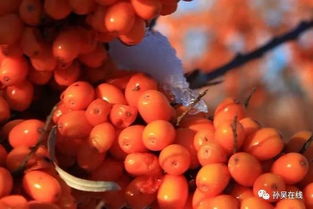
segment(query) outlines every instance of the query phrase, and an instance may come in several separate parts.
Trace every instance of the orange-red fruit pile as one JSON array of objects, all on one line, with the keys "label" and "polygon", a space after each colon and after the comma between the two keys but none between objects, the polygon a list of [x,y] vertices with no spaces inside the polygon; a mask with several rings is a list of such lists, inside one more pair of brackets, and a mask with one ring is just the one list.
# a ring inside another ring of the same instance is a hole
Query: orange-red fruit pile
[{"label": "orange-red fruit pile", "polygon": [[[154,80],[142,73],[135,73],[126,79],[125,85],[114,83],[101,83],[94,87],[83,81],[75,82],[63,91],[59,105],[63,112],[57,111],[58,117],[53,118],[58,127],[58,133],[57,150],[60,164],[67,170],[76,165],[86,172],[86,177],[96,180],[106,180],[119,182],[123,190],[116,192],[108,192],[101,196],[108,208],[118,208],[126,204],[135,209],[142,209],[150,205],[154,208],[166,209],[171,208],[209,208],[224,209],[283,208],[287,205],[292,205],[296,208],[312,208],[312,169],[313,146],[309,147],[305,153],[299,153],[300,148],[312,134],[311,132],[298,132],[286,145],[277,129],[263,127],[251,118],[247,117],[243,106],[232,99],[226,99],[216,108],[213,121],[209,120],[205,114],[189,115],[183,119],[177,128],[173,125],[178,116],[186,109],[181,106],[171,106],[170,102]],[[274,193],[286,192],[301,192],[302,196],[297,199],[283,199],[275,198]],[[257,196],[260,190],[266,191],[271,197],[266,200]],[[197,173],[190,179],[190,171]],[[190,182],[194,182],[195,189]]]},{"label": "orange-red fruit pile", "polygon": [[244,106],[232,99],[226,99],[216,107],[213,121],[207,118],[207,114],[186,115],[178,126],[174,125],[177,118],[186,108],[182,106],[173,106],[165,94],[153,79],[143,73],[131,73],[117,82],[107,81],[94,86],[85,81],[74,82],[63,91],[53,119],[58,129],[56,152],[59,165],[75,175],[92,180],[116,181],[123,190],[103,193],[90,193],[71,190],[56,174],[51,165],[46,159],[48,155],[44,146],[40,148],[28,163],[26,172],[19,181],[12,177],[12,173],[38,140],[45,123],[34,119],[12,121],[3,126],[2,133],[12,148],[8,153],[4,147],[0,146],[0,204],[6,204],[12,207],[19,203],[21,208],[94,208],[101,199],[107,209],[119,209],[125,206],[135,209],[143,209],[150,206],[154,209],[254,209],[313,209],[313,144],[300,153],[301,148],[312,135],[308,130],[296,133],[286,143],[276,129],[264,127],[246,115]]},{"label": "orange-red fruit pile", "polygon": [[139,44],[144,37],[147,23],[160,15],[167,15],[175,12],[179,0],[11,0],[9,1],[1,1],[0,6],[0,85],[2,92],[0,99],[0,123],[10,118],[11,110],[21,112],[27,110],[31,105],[40,86],[47,84],[56,89],[62,89],[78,80],[85,79],[92,83],[104,80],[103,76],[112,68],[107,50],[103,45],[117,38],[127,45]]}]

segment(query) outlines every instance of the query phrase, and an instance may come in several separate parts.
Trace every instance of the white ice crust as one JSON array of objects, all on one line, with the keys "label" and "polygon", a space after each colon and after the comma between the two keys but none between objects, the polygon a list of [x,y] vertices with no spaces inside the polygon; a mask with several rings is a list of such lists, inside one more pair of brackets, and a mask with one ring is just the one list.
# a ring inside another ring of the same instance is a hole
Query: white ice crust
[{"label": "white ice crust", "polygon": [[[183,68],[181,60],[177,58],[176,53],[172,46],[170,44],[167,38],[157,31],[147,31],[144,40],[139,44],[130,47],[123,44],[118,40],[115,40],[110,43],[110,54],[113,60],[123,69],[134,70],[147,73],[155,79],[162,85],[164,89],[170,91],[175,97],[176,102],[187,106],[195,99],[198,94],[197,92],[190,89],[183,72]],[[207,112],[207,107],[204,101],[200,101],[195,107],[197,111]]]}]

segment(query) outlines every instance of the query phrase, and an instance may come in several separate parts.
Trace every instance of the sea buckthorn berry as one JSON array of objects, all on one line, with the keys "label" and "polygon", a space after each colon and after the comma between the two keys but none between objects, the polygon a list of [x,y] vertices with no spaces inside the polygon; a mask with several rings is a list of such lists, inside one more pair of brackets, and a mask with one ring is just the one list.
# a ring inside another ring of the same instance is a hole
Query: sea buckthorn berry
[{"label": "sea buckthorn berry", "polygon": [[25,173],[25,174],[23,178],[23,187],[26,193],[30,196],[35,200],[48,202],[52,203],[57,201],[60,198],[61,194],[61,186],[57,179],[47,173],[46,173],[42,171],[32,171]]},{"label": "sea buckthorn berry", "polygon": [[309,164],[308,160],[301,154],[292,152],[291,153],[287,153],[283,155],[276,160],[274,162],[272,166],[272,172],[282,177],[286,183],[287,184],[294,184],[300,182],[306,175],[309,169]]},{"label": "sea buckthorn berry", "polygon": [[81,75],[81,67],[78,63],[74,61],[71,65],[65,68],[58,67],[57,66],[53,72],[55,83],[61,86],[68,86],[72,84],[78,80],[80,75]]},{"label": "sea buckthorn berry", "polygon": [[82,110],[86,108],[93,100],[95,96],[95,92],[93,87],[87,82],[81,81],[79,81],[72,84],[62,93],[61,98],[62,101],[66,107],[71,109],[74,110]]},{"label": "sea buckthorn berry", "polygon": [[147,90],[157,90],[158,87],[157,82],[147,75],[146,75],[142,73],[137,73],[133,75],[132,75],[129,80],[126,86],[125,91],[125,96],[127,101],[129,105],[134,106],[136,107],[138,103],[139,97],[140,99],[141,94]]},{"label": "sea buckthorn berry", "polygon": [[50,80],[53,74],[51,71],[38,71],[31,67],[29,72],[28,75],[28,80],[32,83],[36,85],[43,85],[47,84]]},{"label": "sea buckthorn berry", "polygon": [[105,122],[94,126],[89,135],[89,144],[94,147],[99,151],[97,152],[103,153],[109,150],[111,147],[116,138],[116,134],[115,129],[112,124],[108,122]]},{"label": "sea buckthorn berry", "polygon": [[165,16],[163,15],[168,15],[173,13],[177,10],[178,4],[178,2],[176,0],[172,1],[165,0],[161,0],[162,6],[161,5],[160,15]]},{"label": "sea buckthorn berry", "polygon": [[211,130],[214,132],[214,127],[212,121],[203,117],[204,116],[189,116],[185,118],[187,119],[183,119],[181,123],[180,122],[180,127],[187,128],[188,128],[195,131],[199,131],[204,129]]},{"label": "sea buckthorn berry", "polygon": [[209,142],[199,147],[197,154],[197,156],[199,161],[202,166],[209,164],[216,163],[226,163],[228,154],[225,149],[215,142]]},{"label": "sea buckthorn berry", "polygon": [[122,91],[120,89],[113,85],[112,84],[102,83],[96,89],[96,93],[97,97],[102,99],[112,104],[127,104],[127,103]]},{"label": "sea buckthorn berry", "polygon": [[240,209],[274,209],[274,205],[273,207],[271,204],[264,200],[257,197],[251,197],[244,199],[241,203],[241,205]]},{"label": "sea buckthorn berry", "polygon": [[259,161],[252,155],[248,153],[243,152],[239,152],[232,155],[229,159],[228,164],[228,168],[231,175],[234,180],[241,185],[246,186],[252,186],[255,181],[257,178],[262,172],[262,167]]},{"label": "sea buckthorn berry", "polygon": [[281,199],[283,200],[279,200],[276,205],[275,209],[285,209],[289,208],[296,209],[307,209],[303,201],[304,200],[292,199]]},{"label": "sea buckthorn berry", "polygon": [[201,146],[211,142],[214,142],[214,129],[200,129],[202,130],[197,131],[194,137],[194,141],[193,142],[194,146],[197,151],[199,150]]},{"label": "sea buckthorn berry", "polygon": [[42,133],[44,126],[44,122],[41,121],[36,119],[30,119],[22,122],[17,125],[13,128],[12,129],[9,134],[9,142],[11,146],[15,148],[16,147],[22,146],[31,147],[35,145],[38,142],[39,138],[42,134]]},{"label": "sea buckthorn berry", "polygon": [[78,33],[77,29],[67,29],[69,30],[65,30],[61,31],[55,39],[52,47],[53,55],[62,63],[69,63],[73,61],[78,56],[80,52],[80,48],[81,40],[79,36],[76,34]]},{"label": "sea buckthorn berry", "polygon": [[71,8],[68,0],[57,0],[59,1],[51,0],[45,0],[44,2],[44,6],[45,12],[46,14],[54,19],[58,20],[63,19],[68,16],[71,12]]},{"label": "sea buckthorn berry", "polygon": [[[274,198],[273,192],[279,192],[285,191],[286,187],[286,185],[282,177],[273,173],[265,173],[261,175],[255,180],[255,181],[253,185],[253,192],[256,197],[262,198],[269,202],[276,202],[279,200],[276,198]],[[260,193],[264,190],[267,193],[262,194]]]},{"label": "sea buckthorn berry", "polygon": [[63,103],[64,102],[61,102],[57,104],[56,108],[53,113],[52,119],[54,123],[57,123],[59,119],[62,115],[72,111],[72,110],[66,107],[65,106]]},{"label": "sea buckthorn berry", "polygon": [[120,128],[125,128],[129,126],[136,120],[137,116],[137,112],[138,112],[136,107],[120,104],[114,104],[111,110],[110,115],[110,120],[115,127]]},{"label": "sea buckthorn berry", "polygon": [[6,123],[1,127],[0,132],[0,136],[4,138],[5,139],[7,139],[11,130],[17,125],[23,121],[25,120],[23,119],[13,119],[15,120],[11,120]]},{"label": "sea buckthorn berry", "polygon": [[10,194],[12,190],[13,186],[13,178],[9,171],[5,168],[4,167],[0,167],[0,197],[2,197]]},{"label": "sea buckthorn berry", "polygon": [[214,118],[213,122],[215,127],[217,127],[221,124],[225,123],[226,122],[233,122],[236,116],[238,120],[241,120],[245,115],[245,111],[243,105],[237,102],[233,99],[229,98],[227,98],[219,104],[214,113]]},{"label": "sea buckthorn berry", "polygon": [[313,161],[309,161],[309,169],[305,177],[303,178],[301,182],[299,182],[299,185],[303,187],[304,186],[312,182],[313,176]]},{"label": "sea buckthorn berry", "polygon": [[253,197],[254,197],[254,195],[252,189],[249,187],[245,187],[239,184],[235,183],[235,184],[232,188],[230,192],[230,196],[231,195],[240,201],[241,201],[248,198]]},{"label": "sea buckthorn berry", "polygon": [[90,124],[94,126],[107,121],[111,110],[112,106],[111,104],[101,99],[96,99],[92,101],[88,106],[85,113],[86,117]]},{"label": "sea buckthorn berry", "polygon": [[108,59],[108,55],[107,52],[102,44],[98,44],[93,51],[92,51],[87,54],[83,54],[79,56],[79,61],[83,64],[89,67],[94,68],[101,67],[102,64]]},{"label": "sea buckthorn berry", "polygon": [[307,208],[309,209],[313,208],[313,182],[312,182],[308,184],[304,187],[303,192],[304,201]]},{"label": "sea buckthorn berry", "polygon": [[9,119],[11,114],[9,105],[5,99],[1,96],[0,97],[0,123],[1,123]]},{"label": "sea buckthorn berry", "polygon": [[[118,77],[114,77],[107,80],[106,82],[115,86],[122,90],[126,90],[125,89],[129,80],[132,75],[133,74],[124,74],[126,75],[122,75]],[[136,107],[135,105],[134,107]]]},{"label": "sea buckthorn berry", "polygon": [[85,116],[85,111],[72,111],[62,115],[59,119],[57,125],[59,133],[63,136],[73,138],[83,138],[88,137],[89,134],[92,128],[92,126],[88,121]]},{"label": "sea buckthorn berry", "polygon": [[198,209],[202,209],[215,208],[220,209],[218,208],[225,209],[239,209],[240,207],[239,201],[234,197],[233,196],[222,194],[224,195],[220,195],[210,198],[204,200],[199,203],[198,207],[195,208]]},{"label": "sea buckthorn berry", "polygon": [[245,141],[243,148],[244,151],[249,153],[253,155],[260,160],[267,160],[272,158],[279,154],[282,150],[284,145],[283,141],[280,135],[275,129],[271,128],[261,128],[252,135],[248,137]]},{"label": "sea buckthorn berry", "polygon": [[161,170],[158,159],[158,157],[151,153],[145,152],[141,153],[132,153],[127,155],[125,160],[124,163],[125,170],[130,174],[135,176],[148,175],[155,175],[160,174]]},{"label": "sea buckthorn berry", "polygon": [[214,164],[209,164],[202,167],[197,174],[196,178],[196,182],[197,188],[201,191],[213,196],[219,194],[225,189],[228,184],[230,179],[230,175],[227,166],[221,163],[218,163]]},{"label": "sea buckthorn berry", "polygon": [[168,209],[172,208],[179,209],[183,209],[187,201],[188,195],[188,186],[187,181],[185,177],[181,175],[172,175],[166,174],[168,175],[165,175],[158,191],[157,198],[158,206],[159,204],[160,209]]},{"label": "sea buckthorn berry", "polygon": [[121,131],[118,137],[118,142],[121,149],[128,154],[138,152],[145,152],[148,150],[147,149],[144,145],[142,137],[143,133],[145,127],[142,125],[133,125],[126,128]]},{"label": "sea buckthorn berry", "polygon": [[125,193],[125,197],[129,206],[134,209],[137,209],[149,207],[156,198],[156,193],[143,193],[138,185],[142,183],[143,178],[139,177],[137,177],[130,182],[126,188]]},{"label": "sea buckthorn berry", "polygon": [[41,1],[39,0],[22,0],[22,1],[19,8],[19,15],[23,22],[29,25],[37,25],[39,24],[41,20],[42,10],[43,10],[42,6],[43,6]]},{"label": "sea buckthorn berry", "polygon": [[226,122],[222,124],[219,125],[215,130],[214,136],[214,140],[219,144],[229,153],[231,153],[240,149],[245,139],[245,134],[244,129],[241,124],[237,121],[232,121],[234,122]]},{"label": "sea buckthorn berry", "polygon": [[31,63],[34,68],[35,69],[39,71],[52,71],[56,68],[57,64],[57,60],[55,56],[52,53],[51,46],[47,44],[43,44],[40,52],[37,56],[30,57],[30,59]]},{"label": "sea buckthorn berry", "polygon": [[248,136],[252,134],[257,131],[257,130],[261,128],[261,125],[256,121],[249,117],[246,117],[244,118],[239,121],[240,123],[243,127],[245,131],[247,137]]},{"label": "sea buckthorn berry", "polygon": [[[310,137],[312,137],[312,132],[310,131],[300,131],[296,133],[288,140],[288,141],[285,147],[285,151],[288,152],[299,152],[307,140],[309,140]],[[301,153],[308,159],[312,159],[313,157],[313,144],[311,144],[306,150],[304,153]]]},{"label": "sea buckthorn berry", "polygon": [[139,112],[142,118],[148,123],[152,121],[159,120],[166,120],[168,121],[172,119],[175,112],[174,108],[172,107],[167,99],[164,94],[159,91],[155,90],[148,90],[143,92],[139,98],[137,106]]},{"label": "sea buckthorn berry", "polygon": [[29,68],[27,61],[25,58],[21,57],[16,58],[8,57],[9,58],[4,58],[1,63],[0,70],[0,80],[3,85],[7,86],[16,84],[26,79]]},{"label": "sea buckthorn berry", "polygon": [[196,132],[190,129],[186,128],[177,128],[176,131],[176,137],[174,143],[179,144],[185,147],[189,151],[191,159],[190,168],[191,169],[197,168],[199,166],[199,162],[197,156],[197,152],[194,147],[193,143],[193,139],[195,135]]},{"label": "sea buckthorn berry", "polygon": [[144,20],[138,17],[136,17],[135,22],[133,26],[130,31],[126,34],[122,35],[119,35],[119,38],[124,44],[129,45],[134,45],[138,44],[144,39],[145,31],[146,24]]},{"label": "sea buckthorn berry", "polygon": [[140,0],[131,0],[132,5],[137,15],[143,19],[148,20],[152,19],[156,17],[160,14],[161,7],[161,3],[160,0],[148,0],[144,1]]},{"label": "sea buckthorn berry", "polygon": [[167,121],[163,120],[156,120],[151,122],[144,128],[143,137],[143,142],[146,148],[153,151],[159,151],[161,150],[168,145],[174,142],[176,134],[175,129],[172,124]]},{"label": "sea buckthorn berry", "polygon": [[[8,154],[6,160],[6,168],[12,172],[19,168],[19,167],[26,156],[29,154],[30,150],[28,147],[16,147],[18,148],[13,148]],[[35,157],[32,157],[28,162],[26,166],[26,167],[30,167],[35,161]]]},{"label": "sea buckthorn berry", "polygon": [[34,27],[25,27],[22,34],[20,42],[21,47],[24,54],[30,57],[38,56],[41,52],[42,44],[42,38],[39,29]]},{"label": "sea buckthorn berry", "polygon": [[106,7],[105,7],[98,5],[96,9],[91,13],[87,15],[86,20],[87,24],[91,26],[93,30],[97,31],[98,32],[107,33],[108,31],[105,25],[104,23],[103,25],[103,21],[105,17],[106,11]]},{"label": "sea buckthorn berry", "polygon": [[102,163],[101,165],[91,172],[91,176],[90,176],[92,180],[105,181],[117,181],[123,174],[123,162],[115,160],[111,158],[106,158]]},{"label": "sea buckthorn berry", "polygon": [[156,194],[162,182],[162,180],[164,176],[162,174],[160,175],[154,175],[146,176],[146,175],[135,177],[136,181],[136,185],[141,193],[148,194]]},{"label": "sea buckthorn berry", "polygon": [[79,147],[76,158],[77,163],[79,166],[81,168],[88,171],[92,171],[94,170],[102,164],[105,158],[105,153],[101,153],[94,147],[88,144],[83,144]]},{"label": "sea buckthorn berry", "polygon": [[20,195],[7,195],[9,196],[2,197],[0,200],[0,202],[5,204],[7,207],[8,208],[26,209],[29,209],[27,201],[24,196]]},{"label": "sea buckthorn berry", "polygon": [[0,50],[4,57],[2,58],[7,57],[21,57],[23,56],[23,52],[20,44],[19,42],[21,41],[19,41],[12,44],[8,45],[0,45]]},{"label": "sea buckthorn berry", "polygon": [[0,45],[5,44],[13,44],[18,41],[21,36],[23,28],[23,23],[18,15],[11,13],[12,14],[7,14],[0,16]]},{"label": "sea buckthorn berry", "polygon": [[116,32],[119,34],[126,34],[130,31],[133,26],[135,22],[135,14],[134,10],[132,6],[129,2],[125,1],[118,1],[118,2],[108,7],[105,16],[105,25],[109,32]]},{"label": "sea buckthorn berry", "polygon": [[192,206],[193,208],[197,208],[200,202],[206,199],[208,199],[213,197],[216,195],[213,195],[203,192],[197,188],[196,189],[193,194],[192,197]]},{"label": "sea buckthorn berry", "polygon": [[78,14],[79,15],[84,15],[88,14],[93,11],[96,7],[96,4],[94,0],[68,0],[69,3],[74,13]]},{"label": "sea buckthorn berry", "polygon": [[191,160],[190,154],[188,150],[183,146],[178,144],[171,144],[162,149],[159,156],[159,163],[162,169],[167,173],[173,175],[180,175],[187,171],[190,166]]},{"label": "sea buckthorn berry", "polygon": [[121,131],[122,130],[117,129],[116,132],[116,138],[118,139],[114,140],[114,141],[110,149],[109,150],[110,155],[115,159],[122,161],[126,158],[127,154],[127,153],[122,150],[119,144],[119,142],[118,137]]},{"label": "sea buckthorn berry", "polygon": [[82,44],[81,42],[80,52],[81,56],[83,54],[88,54],[92,52],[96,49],[98,45],[96,40],[95,39],[96,34],[95,33],[93,30],[87,29],[83,27],[77,27],[77,29],[79,32],[81,36]]},{"label": "sea buckthorn berry", "polygon": [[12,110],[20,111],[21,112],[29,108],[33,99],[34,93],[34,88],[32,84],[28,81],[26,80],[22,82],[14,85],[9,86],[4,89],[3,95]]}]

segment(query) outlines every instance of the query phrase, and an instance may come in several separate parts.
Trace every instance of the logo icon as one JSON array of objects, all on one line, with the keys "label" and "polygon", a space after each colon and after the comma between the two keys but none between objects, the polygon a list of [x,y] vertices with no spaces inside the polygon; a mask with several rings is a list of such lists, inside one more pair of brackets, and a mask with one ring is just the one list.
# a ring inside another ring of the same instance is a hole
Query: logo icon
[{"label": "logo icon", "polygon": [[270,195],[264,190],[260,190],[259,189],[258,194],[259,197],[264,199],[265,200],[269,200],[270,199]]}]

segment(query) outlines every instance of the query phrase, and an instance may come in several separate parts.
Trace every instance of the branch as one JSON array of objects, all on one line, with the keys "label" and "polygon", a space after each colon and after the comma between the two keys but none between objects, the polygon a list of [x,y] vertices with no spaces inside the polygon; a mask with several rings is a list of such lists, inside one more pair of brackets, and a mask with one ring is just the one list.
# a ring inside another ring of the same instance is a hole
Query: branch
[{"label": "branch", "polygon": [[237,127],[237,123],[238,121],[237,116],[235,116],[233,121],[231,125],[232,130],[234,139],[233,153],[235,154],[237,152],[238,148],[238,140]]},{"label": "branch", "polygon": [[55,105],[52,110],[50,114],[48,115],[43,129],[36,144],[32,147],[30,151],[27,155],[23,160],[19,166],[14,172],[13,170],[13,175],[17,176],[18,175],[22,173],[25,169],[29,161],[33,156],[39,148],[43,143],[50,130],[52,121],[53,114],[57,106],[58,105]]},{"label": "branch", "polygon": [[253,60],[257,59],[261,57],[266,53],[278,46],[284,43],[289,41],[296,40],[300,34],[313,27],[313,20],[308,21],[303,21],[298,24],[295,28],[288,32],[279,36],[275,37],[264,45],[250,52],[243,54],[238,53],[232,60],[224,65],[217,68],[213,70],[208,73],[204,73],[197,69],[191,73],[187,74],[186,77],[190,84],[190,88],[194,89],[206,86],[207,82],[223,75],[229,71],[233,69],[241,66]]},{"label": "branch", "polygon": [[202,97],[204,97],[209,89],[207,89],[205,90],[198,95],[195,99],[187,108],[182,114],[177,117],[175,124],[177,126],[179,126],[181,122],[194,107],[197,104],[201,101]]},{"label": "branch", "polygon": [[304,153],[307,151],[311,144],[313,145],[313,134],[304,144],[300,150],[299,153],[303,154]]}]

